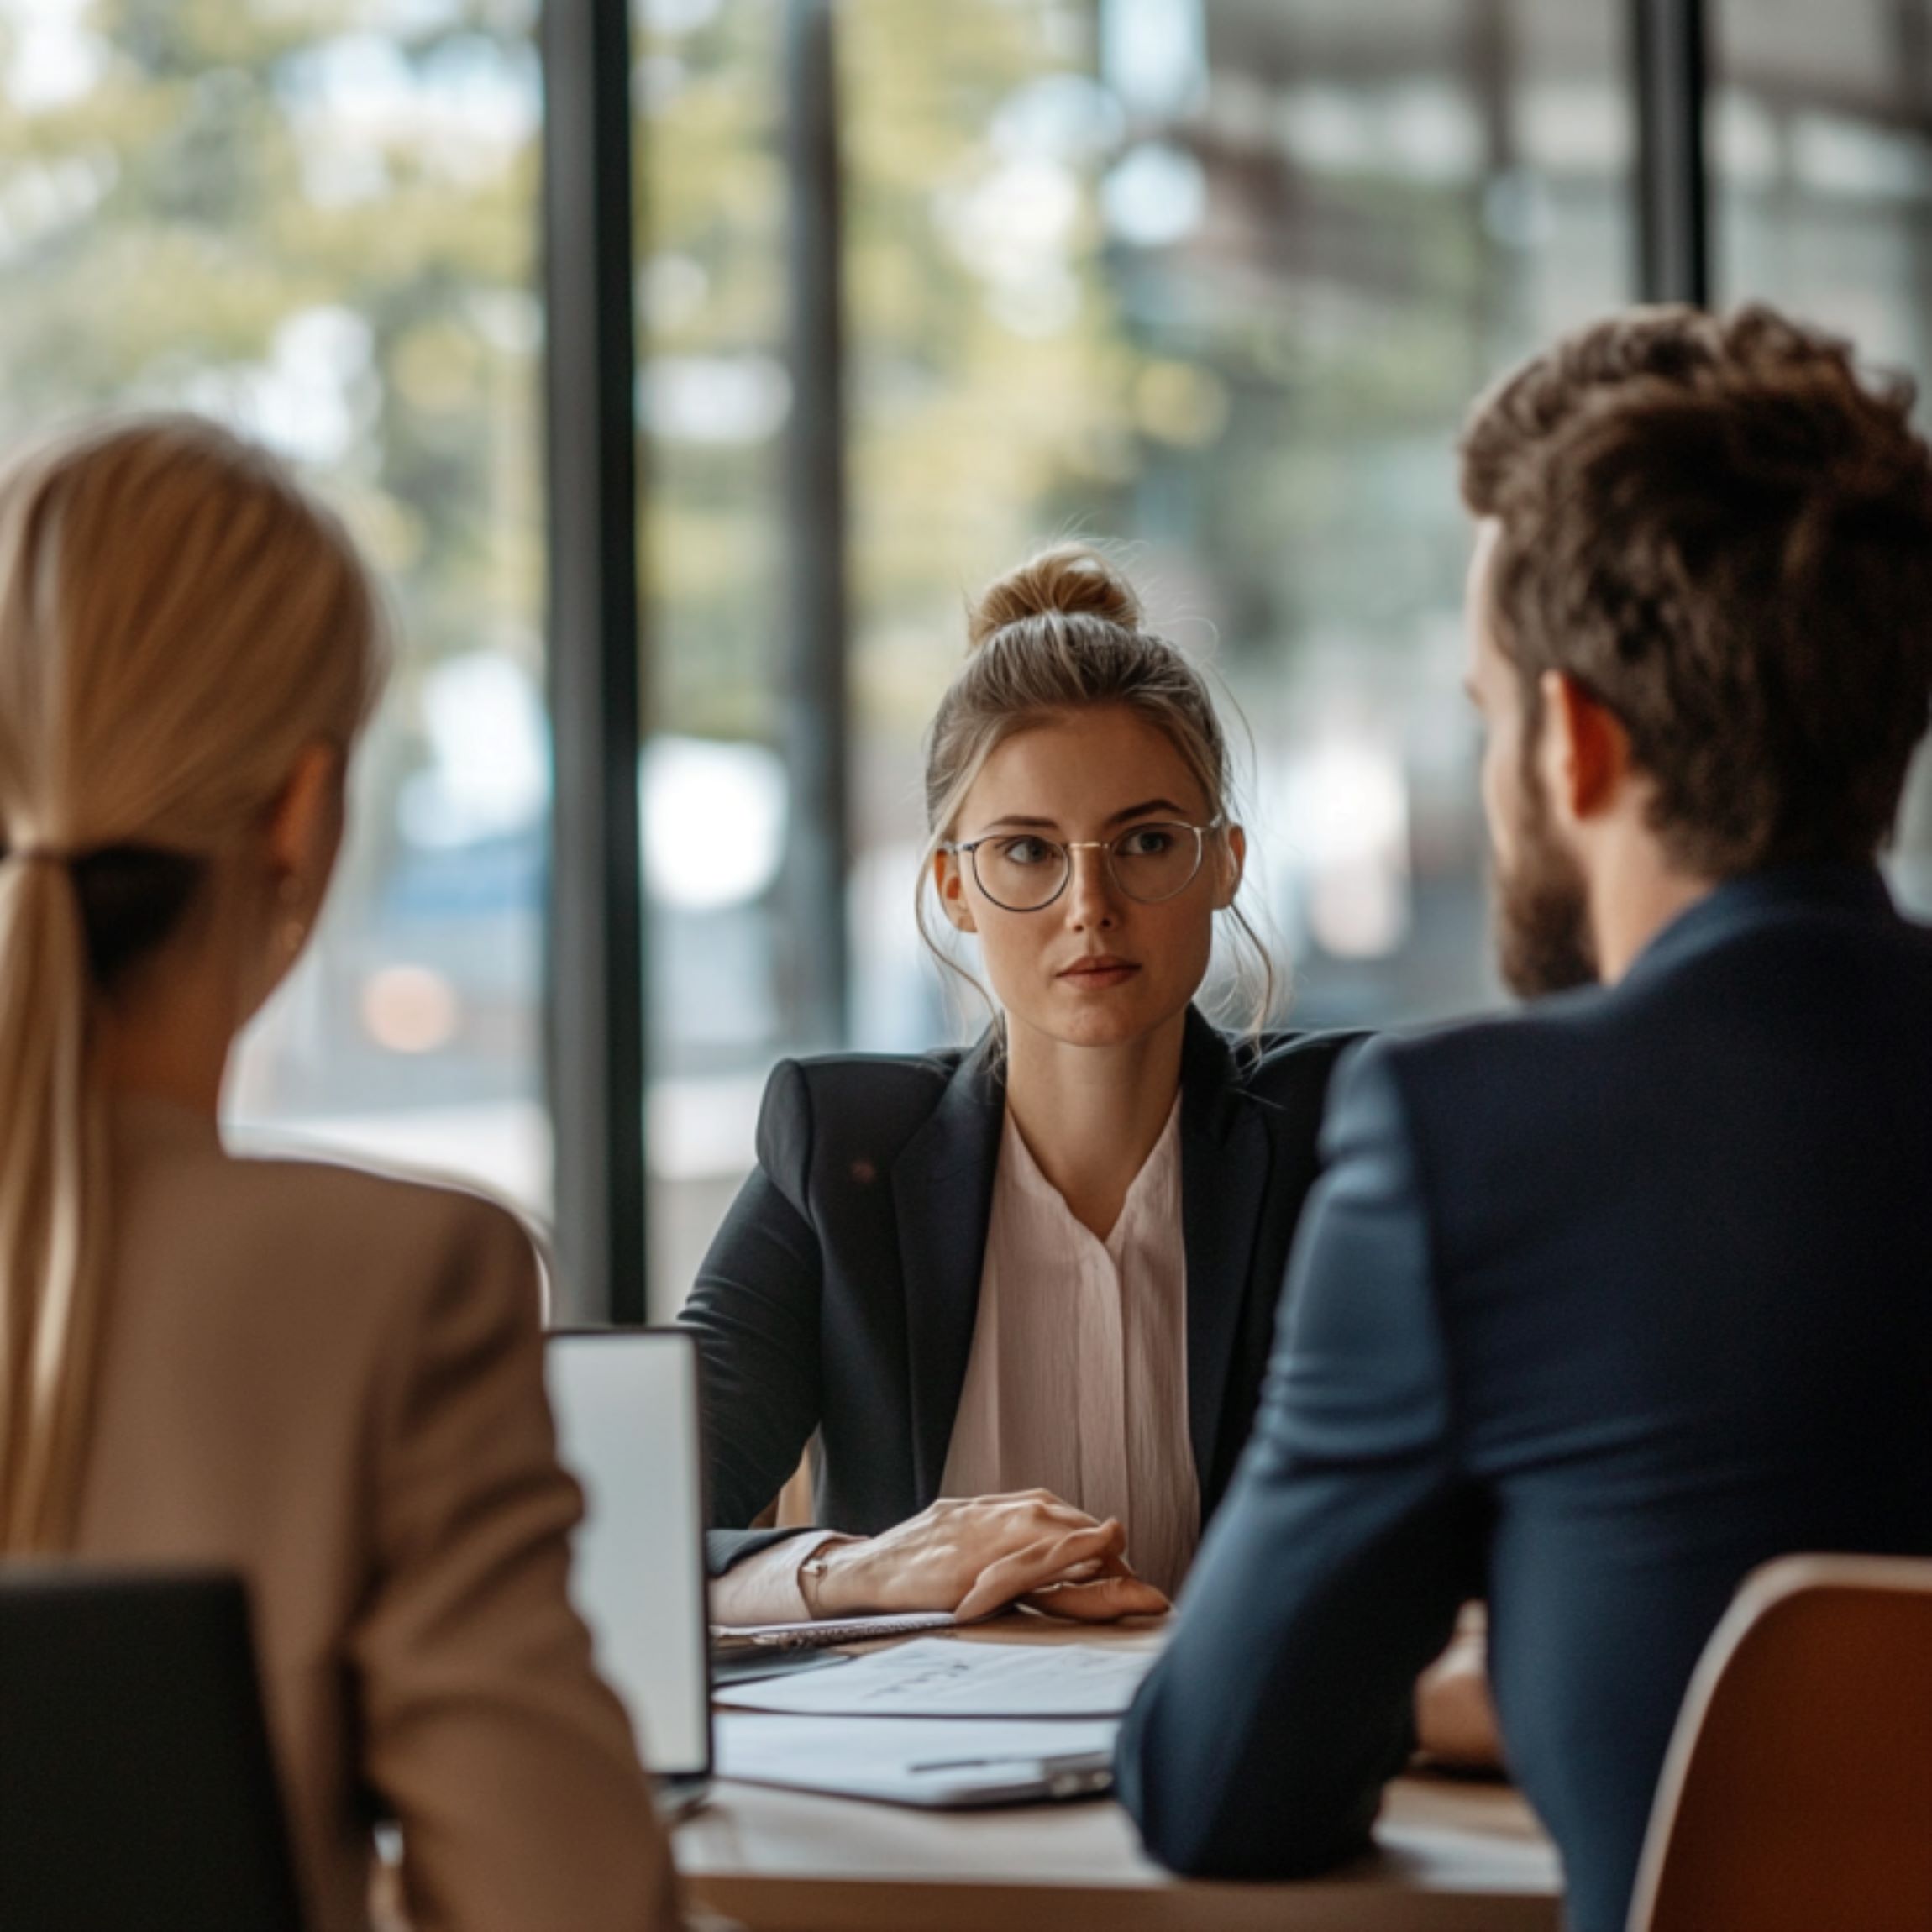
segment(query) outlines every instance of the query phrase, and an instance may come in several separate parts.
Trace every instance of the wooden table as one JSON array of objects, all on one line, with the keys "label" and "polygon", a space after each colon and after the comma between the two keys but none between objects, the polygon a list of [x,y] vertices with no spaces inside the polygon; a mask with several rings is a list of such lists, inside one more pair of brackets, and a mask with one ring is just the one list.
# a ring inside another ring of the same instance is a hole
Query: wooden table
[{"label": "wooden table", "polygon": [[[677,1861],[697,1902],[759,1932],[1557,1932],[1561,1885],[1556,1855],[1519,1796],[1503,1786],[1410,1777],[1392,1786],[1378,1833],[1379,1853],[1320,1880],[1281,1886],[1178,1882],[1145,1858],[1127,1816],[1109,1800],[979,1812],[939,1813],[721,1782],[710,1804],[677,1829]],[[959,1635],[958,1641],[1112,1643],[1158,1648],[1158,1630],[1071,1630],[1016,1616]]]}]

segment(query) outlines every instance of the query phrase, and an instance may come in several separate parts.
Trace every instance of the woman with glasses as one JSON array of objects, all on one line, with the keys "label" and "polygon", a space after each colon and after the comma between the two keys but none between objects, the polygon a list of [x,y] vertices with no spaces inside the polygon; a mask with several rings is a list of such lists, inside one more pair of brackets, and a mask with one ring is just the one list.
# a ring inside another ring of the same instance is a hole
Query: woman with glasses
[{"label": "woman with glasses", "polygon": [[[975,1616],[1019,1599],[1066,1615],[1100,1619],[1164,1609],[1231,1476],[1256,1405],[1292,1233],[1316,1166],[1316,1126],[1341,1037],[1275,1036],[1231,1043],[1195,1008],[1221,918],[1246,958],[1257,1026],[1273,994],[1266,955],[1236,906],[1246,840],[1231,815],[1228,748],[1203,679],[1172,644],[1143,629],[1134,591],[1097,554],[1072,546],[1047,553],[992,585],[972,614],[972,653],[939,706],[927,744],[928,884],[952,927],[977,937],[999,1019],[973,1051],[785,1062],[772,1075],[759,1129],[759,1166],[727,1215],[684,1313],[706,1358],[715,1612],[733,1623],[924,1609]],[[817,1529],[801,1535],[752,1530],[816,1436]]]}]

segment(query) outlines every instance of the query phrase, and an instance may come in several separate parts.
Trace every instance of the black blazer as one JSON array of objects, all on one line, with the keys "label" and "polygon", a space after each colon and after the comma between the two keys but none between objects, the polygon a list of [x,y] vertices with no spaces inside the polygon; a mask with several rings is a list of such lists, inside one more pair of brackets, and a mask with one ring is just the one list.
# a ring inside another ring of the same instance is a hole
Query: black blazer
[{"label": "black blazer", "polygon": [[1694,1662],[1740,1579],[1759,1562],[1795,1550],[1932,1555],[1932,934],[1897,916],[1875,872],[1846,868],[1769,873],[1728,883],[1667,927],[1617,985],[1544,1001],[1522,1016],[1367,1047],[1339,1074],[1324,1141],[1329,1159],[1296,1247],[1280,1351],[1246,1459],[1194,1566],[1172,1639],[1121,1733],[1119,1790],[1158,1856],[1189,1872],[1225,1876],[1294,1876],[1350,1855],[1364,1844],[1383,1782],[1405,1759],[1414,1679],[1441,1646],[1465,1595],[1488,1596],[1491,1672],[1514,1772],[1562,1851],[1574,1932],[1621,1932],[1658,1770]]},{"label": "black blazer", "polygon": [[[680,1320],[696,1332],[703,1359],[714,1572],[771,1539],[744,1528],[769,1505],[817,1433],[816,1520],[823,1527],[874,1534],[937,1499],[969,1358],[1004,1116],[1004,1085],[990,1037],[974,1049],[910,1058],[842,1056],[781,1063],[771,1075],[758,1130],[759,1164],[727,1214]],[[1251,1423],[1268,1356],[1282,1272],[1305,1195],[1314,1180],[1325,1087],[1339,1053],[1356,1035],[1273,1036],[1256,1053],[1234,1049],[1199,1014],[1189,1012],[1184,1051],[1180,1126],[1190,1435],[1205,1519],[1221,1497]]]}]

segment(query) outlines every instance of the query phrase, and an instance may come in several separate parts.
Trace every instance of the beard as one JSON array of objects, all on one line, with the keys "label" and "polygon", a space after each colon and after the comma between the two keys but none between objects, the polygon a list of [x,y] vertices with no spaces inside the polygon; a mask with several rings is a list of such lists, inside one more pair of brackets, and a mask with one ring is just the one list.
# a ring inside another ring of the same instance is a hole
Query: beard
[{"label": "beard", "polygon": [[1551,822],[1538,774],[1525,774],[1514,863],[1505,872],[1499,864],[1494,880],[1494,924],[1499,967],[1506,985],[1521,998],[1530,999],[1598,982],[1600,977],[1585,878],[1575,856],[1561,841]]}]

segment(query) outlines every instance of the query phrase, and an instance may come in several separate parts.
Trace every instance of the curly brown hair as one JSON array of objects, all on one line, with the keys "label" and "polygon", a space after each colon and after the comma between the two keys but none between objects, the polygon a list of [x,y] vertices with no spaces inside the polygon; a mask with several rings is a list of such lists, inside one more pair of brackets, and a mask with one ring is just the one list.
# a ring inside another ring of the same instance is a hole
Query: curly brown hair
[{"label": "curly brown hair", "polygon": [[1891,829],[1910,758],[1932,706],[1932,453],[1908,422],[1915,392],[1909,381],[1861,379],[1848,343],[1755,305],[1719,316],[1677,307],[1632,311],[1575,333],[1507,376],[1473,407],[1461,444],[1462,494],[1470,511],[1501,526],[1488,584],[1499,643],[1520,676],[1532,755],[1544,671],[1567,673],[1620,720],[1655,791],[1651,822],[1678,864],[1719,877],[1778,864],[1870,859]]}]

